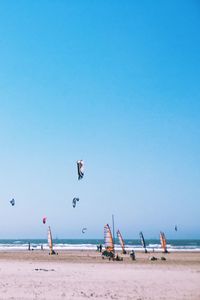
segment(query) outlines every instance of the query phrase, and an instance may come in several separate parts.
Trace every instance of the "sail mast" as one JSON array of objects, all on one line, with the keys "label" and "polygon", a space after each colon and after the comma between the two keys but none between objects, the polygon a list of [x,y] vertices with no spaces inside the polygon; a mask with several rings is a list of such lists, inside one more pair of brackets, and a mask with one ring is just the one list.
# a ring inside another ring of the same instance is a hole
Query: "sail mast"
[{"label": "sail mast", "polygon": [[115,252],[115,246],[114,248],[115,242],[115,235],[114,222],[114,215],[112,215],[112,220],[113,234],[113,252]]}]

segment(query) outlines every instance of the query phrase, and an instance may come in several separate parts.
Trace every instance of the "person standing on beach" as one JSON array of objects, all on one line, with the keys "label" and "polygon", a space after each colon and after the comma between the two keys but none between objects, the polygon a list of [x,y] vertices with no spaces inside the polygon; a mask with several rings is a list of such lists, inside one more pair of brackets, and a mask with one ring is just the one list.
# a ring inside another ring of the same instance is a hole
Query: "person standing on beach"
[{"label": "person standing on beach", "polygon": [[135,253],[133,249],[130,254],[130,256],[132,260],[136,260],[135,255]]},{"label": "person standing on beach", "polygon": [[99,252],[102,252],[102,244],[100,244],[99,247]]}]

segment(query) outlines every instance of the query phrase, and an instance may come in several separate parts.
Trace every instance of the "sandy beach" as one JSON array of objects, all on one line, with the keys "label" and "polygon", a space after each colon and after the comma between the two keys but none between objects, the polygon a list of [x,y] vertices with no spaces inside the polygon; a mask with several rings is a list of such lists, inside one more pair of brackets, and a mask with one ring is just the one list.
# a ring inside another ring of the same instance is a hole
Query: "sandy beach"
[{"label": "sandy beach", "polygon": [[[128,255],[124,255],[122,262],[103,260],[100,254],[94,251],[59,251],[57,255],[49,256],[47,251],[39,251],[14,251],[0,252],[0,299],[89,299],[130,299],[143,300],[165,299],[196,300],[200,299],[200,253],[170,253],[164,255],[160,253],[152,253],[159,259],[156,261],[149,261],[149,257],[153,254],[136,253],[136,261],[132,261]],[[159,260],[161,256],[166,256],[166,261]]]}]

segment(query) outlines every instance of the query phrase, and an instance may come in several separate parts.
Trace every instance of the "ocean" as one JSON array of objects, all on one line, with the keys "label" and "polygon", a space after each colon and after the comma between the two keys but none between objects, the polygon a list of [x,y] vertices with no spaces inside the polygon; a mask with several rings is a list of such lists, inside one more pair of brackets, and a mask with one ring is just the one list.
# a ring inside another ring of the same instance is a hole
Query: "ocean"
[{"label": "ocean", "polygon": [[[104,239],[54,239],[53,242],[55,250],[97,250],[97,245],[101,244],[104,245]],[[48,249],[47,239],[0,239],[0,251],[17,250],[24,250],[28,249],[29,242],[32,250],[40,250],[42,244],[44,249]],[[170,240],[170,238],[167,242],[167,247],[169,252],[173,252],[190,251],[200,252],[200,239]],[[125,239],[125,247],[128,251],[130,250],[139,251],[143,251],[141,244],[139,239]],[[146,239],[147,250],[157,252],[162,251],[159,240],[153,239]],[[116,242],[116,250],[121,249],[120,245]]]}]

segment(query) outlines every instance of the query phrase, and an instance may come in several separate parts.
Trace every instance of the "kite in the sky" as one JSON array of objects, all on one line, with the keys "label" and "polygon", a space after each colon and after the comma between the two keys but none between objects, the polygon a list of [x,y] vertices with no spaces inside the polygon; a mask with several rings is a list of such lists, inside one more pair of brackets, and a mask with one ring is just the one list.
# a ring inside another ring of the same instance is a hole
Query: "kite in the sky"
[{"label": "kite in the sky", "polygon": [[76,206],[76,202],[79,201],[79,198],[73,198],[72,203],[74,209]]},{"label": "kite in the sky", "polygon": [[87,228],[83,228],[82,231],[83,235],[87,230]]},{"label": "kite in the sky", "polygon": [[47,217],[43,217],[43,224],[46,224]]},{"label": "kite in the sky", "polygon": [[84,164],[83,160],[78,160],[77,163],[78,176],[78,180],[82,179],[84,175]]},{"label": "kite in the sky", "polygon": [[10,202],[13,207],[15,204],[15,202],[14,197]]},{"label": "kite in the sky", "polygon": [[178,229],[176,224],[175,227],[175,231],[179,230]]}]

